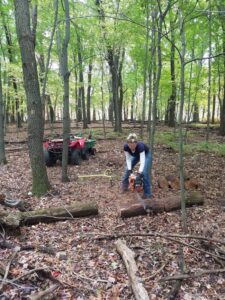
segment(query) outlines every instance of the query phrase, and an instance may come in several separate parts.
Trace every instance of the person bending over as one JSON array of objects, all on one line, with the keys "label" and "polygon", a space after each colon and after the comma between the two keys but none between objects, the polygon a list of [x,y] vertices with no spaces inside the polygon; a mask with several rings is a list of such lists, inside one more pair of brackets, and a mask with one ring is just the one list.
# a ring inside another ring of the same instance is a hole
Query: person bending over
[{"label": "person bending over", "polygon": [[128,190],[129,178],[135,165],[140,161],[140,164],[136,180],[139,180],[143,178],[143,186],[144,192],[143,199],[147,199],[151,197],[152,196],[151,191],[151,182],[149,173],[151,168],[152,160],[151,154],[149,148],[146,144],[141,141],[137,141],[137,135],[133,133],[132,133],[128,135],[126,143],[124,145],[124,150],[126,161],[126,165],[124,173],[122,180],[122,193]]}]

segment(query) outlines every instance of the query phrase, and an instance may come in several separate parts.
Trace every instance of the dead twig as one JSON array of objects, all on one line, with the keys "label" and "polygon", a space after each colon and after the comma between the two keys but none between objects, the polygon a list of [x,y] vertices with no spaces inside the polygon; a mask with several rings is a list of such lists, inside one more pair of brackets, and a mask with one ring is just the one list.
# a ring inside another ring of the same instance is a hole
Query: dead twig
[{"label": "dead twig", "polygon": [[214,258],[219,259],[224,259],[224,257],[217,255],[205,250],[199,248],[184,242],[168,237],[167,239],[174,242],[182,245],[195,250],[211,256]]},{"label": "dead twig", "polygon": [[170,259],[168,259],[158,270],[149,276],[143,279],[146,280],[152,279],[157,275],[165,268],[168,263]]},{"label": "dead twig", "polygon": [[10,268],[11,264],[13,260],[17,254],[19,250],[19,249],[16,248],[12,255],[12,256],[7,265],[5,271],[5,273],[0,286],[0,291],[1,291],[4,285],[5,281],[7,278]]},{"label": "dead twig", "polygon": [[24,274],[22,274],[22,275],[11,280],[12,284],[13,283],[20,280],[21,279],[30,275],[34,273],[39,271],[48,270],[48,268],[35,268],[37,269],[33,269]]},{"label": "dead twig", "polygon": [[96,279],[84,276],[79,274],[75,272],[73,272],[74,275],[79,278],[82,279],[89,281],[97,282],[108,283],[108,280],[98,279]]},{"label": "dead twig", "polygon": [[222,244],[224,244],[225,246],[225,240],[221,240],[202,236],[190,235],[192,234],[186,235],[177,234],[167,233],[159,233],[155,232],[141,233],[130,233],[125,232],[123,233],[117,233],[105,234],[101,233],[87,234],[90,235],[99,235],[100,237],[95,238],[99,240],[102,239],[115,239],[128,236],[134,236],[147,237],[145,236],[154,237],[161,237],[167,239],[168,237],[172,237],[184,239],[190,239],[205,240],[211,242]]},{"label": "dead twig", "polygon": [[201,272],[195,273],[178,274],[175,275],[170,277],[165,277],[159,280],[162,282],[167,281],[178,280],[182,280],[192,278],[200,277],[205,276],[210,274],[223,273],[225,272],[225,268],[223,269],[206,270]]},{"label": "dead twig", "polygon": [[56,284],[49,287],[49,288],[45,290],[35,294],[29,297],[30,300],[34,300],[45,299],[45,297],[43,297],[51,293],[57,289],[58,287],[58,285]]}]

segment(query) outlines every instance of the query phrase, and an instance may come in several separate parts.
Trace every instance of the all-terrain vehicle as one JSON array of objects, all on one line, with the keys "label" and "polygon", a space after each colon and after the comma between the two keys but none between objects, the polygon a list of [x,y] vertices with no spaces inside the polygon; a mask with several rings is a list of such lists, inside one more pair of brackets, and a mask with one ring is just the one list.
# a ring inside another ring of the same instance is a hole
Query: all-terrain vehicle
[{"label": "all-terrain vehicle", "polygon": [[[79,165],[82,159],[86,161],[89,157],[89,155],[94,155],[96,151],[94,147],[96,140],[92,139],[91,136],[87,138],[77,135],[72,135],[71,133],[68,148],[68,163],[74,165]],[[57,161],[58,160],[62,161],[63,139],[61,138],[56,138],[52,139],[46,139],[43,143],[43,147],[45,163],[48,166],[53,166]]]}]

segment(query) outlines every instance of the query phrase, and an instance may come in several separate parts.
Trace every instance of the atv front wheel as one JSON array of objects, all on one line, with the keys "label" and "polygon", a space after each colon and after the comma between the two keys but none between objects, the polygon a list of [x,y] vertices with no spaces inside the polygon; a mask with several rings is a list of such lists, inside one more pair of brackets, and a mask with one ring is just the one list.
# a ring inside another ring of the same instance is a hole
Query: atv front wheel
[{"label": "atv front wheel", "polygon": [[81,161],[81,155],[80,150],[76,149],[72,150],[70,159],[70,163],[73,165],[79,165]]},{"label": "atv front wheel", "polygon": [[88,160],[89,158],[89,154],[88,149],[85,148],[81,150],[81,156],[83,160]]},{"label": "atv front wheel", "polygon": [[54,158],[50,152],[46,149],[42,150],[44,151],[44,158],[46,166],[53,166],[56,162]]}]

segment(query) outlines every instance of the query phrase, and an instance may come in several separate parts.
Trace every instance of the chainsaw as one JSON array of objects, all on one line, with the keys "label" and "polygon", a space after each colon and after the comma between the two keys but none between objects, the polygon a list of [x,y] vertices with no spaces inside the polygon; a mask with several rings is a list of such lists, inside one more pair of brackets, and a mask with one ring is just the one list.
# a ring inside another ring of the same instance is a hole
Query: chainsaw
[{"label": "chainsaw", "polygon": [[143,177],[140,177],[139,174],[136,174],[132,173],[129,177],[129,182],[128,189],[133,192],[134,192],[135,196],[135,198],[143,207],[147,214],[151,213],[152,212],[150,207],[149,206],[149,202],[145,200],[144,201],[140,195],[140,194],[143,190]]},{"label": "chainsaw", "polygon": [[140,193],[143,191],[143,178],[138,175],[139,174],[132,173],[129,177],[129,182],[128,189],[133,192]]}]

